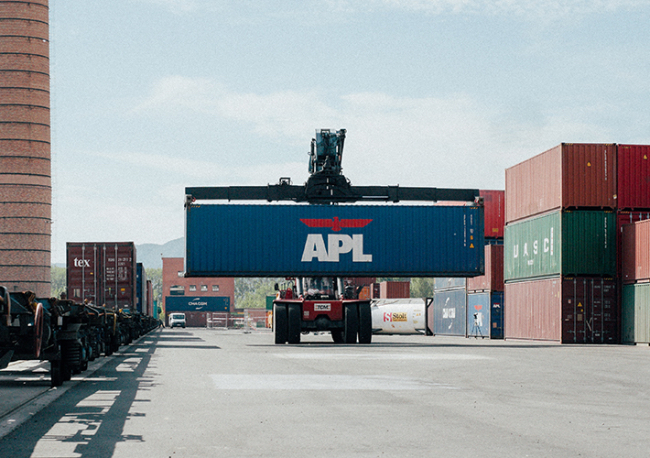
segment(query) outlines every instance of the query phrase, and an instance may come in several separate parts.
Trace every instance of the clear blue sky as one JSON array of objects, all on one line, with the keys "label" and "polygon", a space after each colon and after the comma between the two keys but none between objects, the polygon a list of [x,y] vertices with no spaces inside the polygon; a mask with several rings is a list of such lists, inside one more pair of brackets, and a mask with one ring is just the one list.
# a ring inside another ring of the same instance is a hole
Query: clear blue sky
[{"label": "clear blue sky", "polygon": [[348,128],[343,172],[356,185],[390,185],[504,189],[504,169],[563,142],[650,143],[650,0],[299,0],[277,1],[221,0],[50,0],[52,93],[53,217],[53,262],[65,262],[66,241],[134,241],[138,243],[163,243],[184,235],[183,199],[185,186],[266,185],[288,175],[298,184],[306,181],[309,143],[317,128]]}]

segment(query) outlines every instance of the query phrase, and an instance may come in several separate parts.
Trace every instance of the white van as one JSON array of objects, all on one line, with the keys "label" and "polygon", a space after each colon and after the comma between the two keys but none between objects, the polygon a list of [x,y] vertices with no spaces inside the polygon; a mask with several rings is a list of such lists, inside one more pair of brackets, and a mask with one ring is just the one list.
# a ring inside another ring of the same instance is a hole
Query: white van
[{"label": "white van", "polygon": [[169,327],[172,328],[176,326],[182,326],[182,328],[186,328],[186,318],[184,313],[170,313],[168,317]]}]

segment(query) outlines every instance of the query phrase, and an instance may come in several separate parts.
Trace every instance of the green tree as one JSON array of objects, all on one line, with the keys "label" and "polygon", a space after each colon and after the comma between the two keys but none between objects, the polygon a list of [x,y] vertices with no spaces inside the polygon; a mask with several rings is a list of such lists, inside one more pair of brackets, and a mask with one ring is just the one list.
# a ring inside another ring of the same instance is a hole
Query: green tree
[{"label": "green tree", "polygon": [[433,297],[433,290],[434,292],[433,283],[433,278],[426,278],[419,277],[415,278],[411,278],[410,289],[410,296],[416,298],[420,298]]},{"label": "green tree", "polygon": [[147,279],[152,282],[153,296],[153,300],[157,302],[159,307],[161,306],[162,296],[162,268],[145,268],[145,271]]},{"label": "green tree", "polygon": [[262,308],[266,307],[266,297],[275,294],[274,284],[283,282],[283,278],[235,278],[235,306],[240,309],[245,308]]},{"label": "green tree", "polygon": [[67,287],[67,278],[66,274],[67,270],[63,267],[51,266],[51,296],[59,298],[62,292],[65,292]]}]

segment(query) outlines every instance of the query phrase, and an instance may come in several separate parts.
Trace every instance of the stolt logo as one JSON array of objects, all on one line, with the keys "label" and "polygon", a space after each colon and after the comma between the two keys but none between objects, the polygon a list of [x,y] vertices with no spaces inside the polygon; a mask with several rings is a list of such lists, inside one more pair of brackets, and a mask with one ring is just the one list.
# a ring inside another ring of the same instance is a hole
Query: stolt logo
[{"label": "stolt logo", "polygon": [[80,267],[82,268],[86,267],[90,268],[90,264],[89,260],[75,258],[73,261],[74,265],[74,267]]},{"label": "stolt logo", "polygon": [[[323,234],[308,234],[305,244],[301,260],[304,262],[311,262],[315,258],[321,262],[339,262],[341,255],[351,253],[352,257],[352,262],[372,262],[372,254],[365,254],[363,246],[363,234],[327,234],[327,244]],[[362,228],[368,225],[373,219],[339,219],[339,217],[335,217],[331,219],[301,219],[300,221],[308,227],[329,228],[335,232],[340,232],[342,228]]]}]

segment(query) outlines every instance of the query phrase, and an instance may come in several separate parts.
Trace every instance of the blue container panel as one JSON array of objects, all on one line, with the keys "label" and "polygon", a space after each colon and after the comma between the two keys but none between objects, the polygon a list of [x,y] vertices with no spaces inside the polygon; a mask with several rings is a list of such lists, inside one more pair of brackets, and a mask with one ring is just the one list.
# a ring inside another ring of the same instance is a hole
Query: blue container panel
[{"label": "blue container panel", "polygon": [[504,339],[504,292],[491,292],[491,324],[490,337],[493,339]]},{"label": "blue container panel", "polygon": [[467,301],[467,325],[468,337],[487,337],[493,339],[503,339],[503,300],[504,296],[503,292],[484,292],[482,293],[468,294]]},{"label": "blue container panel", "polygon": [[439,277],[434,279],[434,290],[458,289],[462,288],[466,288],[466,278],[448,277]]},{"label": "blue container panel", "polygon": [[197,205],[188,207],[186,215],[186,271],[188,276],[278,276],[323,274],[347,276],[480,276],[484,270],[483,208],[474,206],[428,206],[376,205],[372,206],[274,205]]},{"label": "blue container panel", "polygon": [[230,312],[230,297],[210,297],[180,296],[165,296],[165,309],[167,313],[176,312]]},{"label": "blue container panel", "polygon": [[467,296],[465,288],[454,290],[436,291],[434,294],[434,335],[440,335],[467,336]]},{"label": "blue container panel", "polygon": [[481,338],[490,338],[491,318],[491,297],[490,293],[479,293],[477,294],[469,294],[467,297],[467,331],[468,337]]}]

